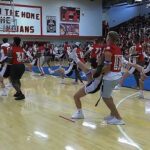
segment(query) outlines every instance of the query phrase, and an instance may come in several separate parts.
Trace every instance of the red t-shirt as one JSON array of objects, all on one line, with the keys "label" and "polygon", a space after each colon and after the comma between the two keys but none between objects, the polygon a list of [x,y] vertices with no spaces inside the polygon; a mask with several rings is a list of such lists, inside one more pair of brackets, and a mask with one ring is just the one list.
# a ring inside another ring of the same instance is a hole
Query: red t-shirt
[{"label": "red t-shirt", "polygon": [[84,59],[83,52],[80,48],[77,48],[76,51],[77,55],[81,62],[85,63]]},{"label": "red t-shirt", "polygon": [[93,47],[92,52],[91,50],[90,58],[95,58],[96,59],[97,58],[97,54],[101,55],[102,51],[102,46],[99,44],[94,44]]},{"label": "red t-shirt", "polygon": [[67,53],[67,50],[70,49],[70,45],[66,44],[64,46],[64,53]]},{"label": "red t-shirt", "polygon": [[136,50],[139,56],[138,58],[138,62],[144,62],[144,57],[142,51],[142,45],[140,44],[136,44]]},{"label": "red t-shirt", "polygon": [[112,56],[111,61],[111,71],[114,72],[120,72],[121,71],[122,61],[121,63],[122,56],[121,49],[117,46],[113,44],[112,44],[108,46],[107,46],[105,50],[106,51],[107,51],[111,52]]},{"label": "red t-shirt", "polygon": [[12,48],[12,64],[20,64],[24,63],[22,62],[24,55],[23,49],[19,46],[20,47],[14,46]]}]

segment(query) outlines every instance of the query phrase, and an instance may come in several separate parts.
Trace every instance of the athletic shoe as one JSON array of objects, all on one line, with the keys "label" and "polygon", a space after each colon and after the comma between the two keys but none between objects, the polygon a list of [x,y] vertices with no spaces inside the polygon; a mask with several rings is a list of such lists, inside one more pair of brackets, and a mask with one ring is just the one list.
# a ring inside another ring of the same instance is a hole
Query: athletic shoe
[{"label": "athletic shoe", "polygon": [[2,91],[1,96],[7,96],[8,94],[7,88],[3,88]]},{"label": "athletic shoe", "polygon": [[139,93],[138,98],[143,99],[144,99],[144,95],[141,93]]},{"label": "athletic shoe", "polygon": [[41,72],[40,76],[44,76],[46,74],[42,73]]},{"label": "athletic shoe", "polygon": [[113,119],[107,120],[107,124],[114,125],[125,125],[125,122],[123,120],[119,119],[118,119],[115,117],[111,118]]},{"label": "athletic shoe", "polygon": [[105,119],[103,120],[107,121],[112,119],[114,117],[110,115],[103,118]]},{"label": "athletic shoe", "polygon": [[20,93],[17,92],[12,96],[16,97],[20,96]]},{"label": "athletic shoe", "polygon": [[21,100],[25,99],[25,98],[24,94],[20,94],[19,96],[14,99],[17,100]]},{"label": "athletic shoe", "polygon": [[5,86],[10,88],[14,86],[11,85],[13,84],[9,82],[9,84],[8,82]]},{"label": "athletic shoe", "polygon": [[121,88],[122,87],[118,84],[119,85],[115,86],[114,90],[120,90]]},{"label": "athletic shoe", "polygon": [[84,115],[83,115],[82,111],[78,111],[74,113],[71,118],[74,119],[84,119]]},{"label": "athletic shoe", "polygon": [[60,84],[65,84],[65,79],[61,79]]},{"label": "athletic shoe", "polygon": [[52,74],[55,72],[49,68],[48,69],[49,73]]},{"label": "athletic shoe", "polygon": [[37,73],[33,72],[31,72],[32,77],[33,76],[37,75]]}]

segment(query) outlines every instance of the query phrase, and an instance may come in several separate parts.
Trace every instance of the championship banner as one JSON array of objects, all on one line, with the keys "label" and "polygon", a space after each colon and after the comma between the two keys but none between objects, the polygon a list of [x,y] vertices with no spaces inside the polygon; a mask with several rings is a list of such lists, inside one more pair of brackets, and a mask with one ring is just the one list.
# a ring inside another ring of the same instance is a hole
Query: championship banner
[{"label": "championship banner", "polygon": [[46,17],[47,25],[47,33],[56,33],[56,16],[48,16]]},{"label": "championship banner", "polygon": [[79,33],[79,24],[67,24],[61,23],[60,26],[60,35],[77,35],[78,37]]},{"label": "championship banner", "polygon": [[42,23],[41,19],[42,19],[41,15],[42,11],[42,8],[37,6],[17,5],[16,4],[13,6],[9,4],[4,4],[0,3],[0,34],[4,34],[27,35],[42,35]]}]

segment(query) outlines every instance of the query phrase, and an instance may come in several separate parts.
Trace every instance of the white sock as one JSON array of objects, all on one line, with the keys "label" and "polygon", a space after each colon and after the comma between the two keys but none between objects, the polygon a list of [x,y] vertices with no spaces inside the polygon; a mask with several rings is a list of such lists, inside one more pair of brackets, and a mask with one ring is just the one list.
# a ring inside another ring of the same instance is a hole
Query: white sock
[{"label": "white sock", "polygon": [[65,79],[63,77],[61,80],[61,83],[64,83],[65,81]]},{"label": "white sock", "polygon": [[56,72],[54,71],[49,68],[50,69],[48,69],[51,74],[54,74]]},{"label": "white sock", "polygon": [[140,90],[140,94],[143,95],[143,90]]}]

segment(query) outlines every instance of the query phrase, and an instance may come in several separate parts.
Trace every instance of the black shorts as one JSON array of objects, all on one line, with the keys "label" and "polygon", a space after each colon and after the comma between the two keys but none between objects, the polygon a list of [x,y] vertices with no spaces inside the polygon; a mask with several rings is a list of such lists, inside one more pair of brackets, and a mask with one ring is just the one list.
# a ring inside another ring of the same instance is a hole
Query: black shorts
[{"label": "black shorts", "polygon": [[7,65],[6,70],[3,76],[4,78],[8,78],[10,76],[11,68],[12,65]]},{"label": "black shorts", "polygon": [[17,80],[21,79],[21,78],[25,71],[25,65],[23,64],[15,64],[11,66],[10,78],[13,80]]},{"label": "black shorts", "polygon": [[101,84],[102,86],[102,80],[103,82],[102,77],[103,76],[98,76],[100,77],[95,78],[89,83],[85,86],[85,90],[84,88],[86,94],[91,94],[95,93],[100,90]]}]

